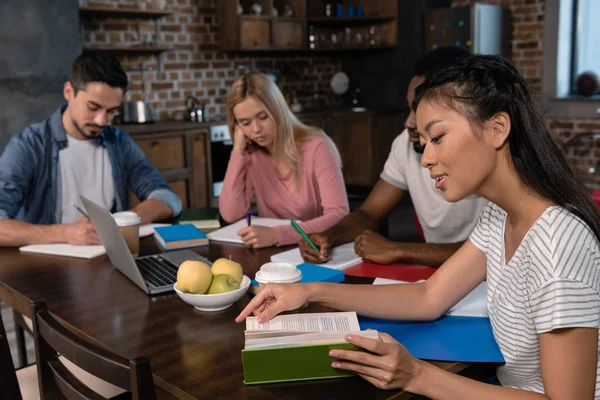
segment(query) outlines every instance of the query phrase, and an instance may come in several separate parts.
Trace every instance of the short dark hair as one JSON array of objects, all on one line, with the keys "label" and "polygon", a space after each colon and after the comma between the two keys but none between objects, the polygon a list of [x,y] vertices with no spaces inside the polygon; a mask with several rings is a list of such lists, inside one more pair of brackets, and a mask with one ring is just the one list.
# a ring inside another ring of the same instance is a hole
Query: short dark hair
[{"label": "short dark hair", "polygon": [[92,82],[99,82],[104,83],[113,88],[120,88],[125,92],[128,87],[128,78],[124,70],[118,60],[114,56],[103,54],[89,54],[85,53],[80,55],[73,61],[72,70],[69,77],[69,81],[75,90],[75,95],[80,90],[85,89],[87,85]]},{"label": "short dark hair", "polygon": [[470,52],[464,49],[457,47],[441,47],[427,53],[413,66],[413,74],[416,76],[425,76],[434,70],[440,68],[444,68],[454,63],[462,58],[470,56]]}]

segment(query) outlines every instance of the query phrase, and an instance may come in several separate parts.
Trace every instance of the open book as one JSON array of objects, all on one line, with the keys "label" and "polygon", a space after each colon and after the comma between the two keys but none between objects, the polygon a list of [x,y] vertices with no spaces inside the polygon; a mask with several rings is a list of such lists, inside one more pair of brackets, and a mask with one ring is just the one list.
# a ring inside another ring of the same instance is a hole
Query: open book
[{"label": "open book", "polygon": [[[244,243],[240,236],[237,235],[237,231],[248,226],[245,217],[244,219],[209,233],[207,235],[210,241],[214,241],[243,244]],[[283,225],[290,224],[290,219],[284,219],[266,218],[258,217],[252,217],[251,221],[252,225],[272,227]]]},{"label": "open book", "polygon": [[[362,261],[361,257],[356,254],[354,250],[354,241],[340,246],[334,247],[331,251],[332,260],[322,264],[318,264],[321,266],[339,270],[343,270],[347,268],[361,263]],[[304,263],[299,248],[294,249],[271,256],[271,261],[282,261],[289,262],[296,265]]]},{"label": "open book", "polygon": [[331,349],[338,348],[360,350],[346,341],[344,336],[351,333],[378,340],[378,332],[374,330],[361,331],[356,312],[332,312],[328,313],[308,313],[281,315],[264,324],[259,324],[254,316],[246,318],[245,347],[242,353],[244,371],[244,381],[247,385],[272,382],[331,378],[355,375],[348,371],[337,370],[331,367],[333,360],[328,354]]}]

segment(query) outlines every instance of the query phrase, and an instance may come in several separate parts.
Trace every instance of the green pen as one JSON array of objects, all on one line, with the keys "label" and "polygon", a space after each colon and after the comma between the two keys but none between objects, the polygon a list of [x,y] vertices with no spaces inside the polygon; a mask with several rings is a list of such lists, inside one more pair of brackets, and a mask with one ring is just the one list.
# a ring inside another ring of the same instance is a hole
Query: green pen
[{"label": "green pen", "polygon": [[291,224],[294,228],[308,243],[314,250],[318,252],[320,251],[314,243],[310,240],[306,234],[294,220],[295,219],[291,219]]}]

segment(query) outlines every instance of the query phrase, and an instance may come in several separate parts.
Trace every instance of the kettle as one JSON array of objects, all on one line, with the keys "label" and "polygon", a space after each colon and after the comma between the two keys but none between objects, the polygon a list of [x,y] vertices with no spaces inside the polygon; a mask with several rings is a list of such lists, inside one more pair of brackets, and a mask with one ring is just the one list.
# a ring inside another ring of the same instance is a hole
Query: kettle
[{"label": "kettle", "polygon": [[156,114],[152,106],[148,103],[141,101],[126,101],[121,104],[120,122],[125,124],[132,123],[130,124],[137,123],[141,124],[144,123],[152,123],[156,121]]},{"label": "kettle", "polygon": [[200,104],[198,100],[195,97],[191,96],[185,100],[185,104],[187,108],[188,112],[187,119],[192,122],[205,122],[206,119],[205,108],[204,104]]}]

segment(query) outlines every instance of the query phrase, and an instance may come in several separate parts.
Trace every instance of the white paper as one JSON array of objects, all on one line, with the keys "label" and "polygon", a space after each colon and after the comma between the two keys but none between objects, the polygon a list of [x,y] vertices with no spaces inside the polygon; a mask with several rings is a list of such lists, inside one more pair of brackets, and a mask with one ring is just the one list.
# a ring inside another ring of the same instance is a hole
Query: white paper
[{"label": "white paper", "polygon": [[488,317],[487,300],[486,302],[487,283],[484,281],[468,294],[447,312],[446,315],[457,316],[484,317]]},{"label": "white paper", "polygon": [[[214,241],[243,244],[244,243],[241,238],[237,235],[237,231],[247,226],[247,222],[245,218],[232,224],[214,231],[207,234],[208,240]],[[252,216],[251,225],[272,227],[290,224],[290,219],[280,219],[256,217]]]},{"label": "white paper", "polygon": [[[342,270],[361,263],[362,261],[361,257],[356,254],[354,250],[354,242],[335,247],[331,251],[332,260],[318,265],[325,267],[338,270]],[[294,249],[271,256],[271,261],[280,261],[289,262],[295,265],[301,264],[305,262],[302,258],[299,248]]]},{"label": "white paper", "polygon": [[[485,281],[480,284],[449,310],[444,314],[451,316],[480,317],[488,317],[487,303],[486,298],[487,285]],[[372,284],[377,285],[405,283],[412,283],[403,281],[380,278],[376,278]],[[421,280],[414,283],[426,282],[425,280]]]},{"label": "white paper", "polygon": [[361,331],[356,312],[329,312],[327,313],[308,313],[280,315],[263,324],[259,324],[256,317],[246,317],[246,331],[283,331],[306,332],[346,332]]},{"label": "white paper", "polygon": [[23,246],[19,248],[20,251],[26,253],[31,253],[51,255],[73,257],[78,258],[91,259],[106,253],[105,247],[101,245],[77,246],[64,243],[59,243],[57,244],[44,244]]},{"label": "white paper", "polygon": [[398,280],[394,280],[383,278],[375,278],[374,282],[373,280],[373,285],[380,285],[395,284],[414,283],[421,283],[426,281],[424,279],[414,282],[402,281]]}]

